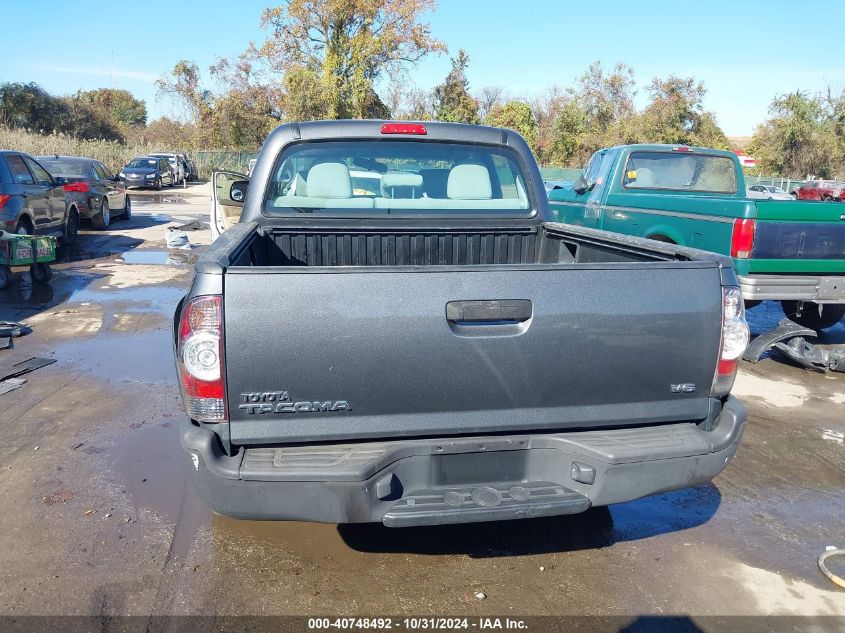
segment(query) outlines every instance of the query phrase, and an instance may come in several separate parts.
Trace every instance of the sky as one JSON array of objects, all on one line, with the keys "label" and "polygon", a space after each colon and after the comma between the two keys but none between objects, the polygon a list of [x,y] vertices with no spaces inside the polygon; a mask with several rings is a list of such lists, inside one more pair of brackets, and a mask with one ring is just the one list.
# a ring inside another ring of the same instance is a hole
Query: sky
[{"label": "sky", "polygon": [[[642,105],[647,85],[654,76],[695,76],[707,87],[706,105],[729,136],[751,136],[756,125],[764,120],[773,96],[799,90],[810,92],[845,89],[845,54],[842,26],[845,21],[845,1],[814,2],[810,12],[794,1],[720,0],[605,0],[596,3],[547,0],[440,0],[437,9],[426,16],[434,36],[446,42],[452,55],[463,47],[471,57],[468,75],[471,90],[488,85],[503,86],[513,97],[531,97],[552,84],[568,87],[596,59],[609,68],[621,61],[633,68],[639,87],[638,103]],[[261,42],[266,35],[259,23],[261,12],[273,0],[238,0],[110,2],[99,0],[2,0],[5,27],[0,62],[0,82],[36,82],[55,95],[109,86],[126,89],[146,101],[150,118],[184,115],[176,103],[158,97],[153,83],[181,59],[193,59],[204,72],[219,57],[235,57],[252,41]],[[423,59],[409,74],[415,86],[428,89],[441,82],[449,70],[449,58],[445,55]]]}]

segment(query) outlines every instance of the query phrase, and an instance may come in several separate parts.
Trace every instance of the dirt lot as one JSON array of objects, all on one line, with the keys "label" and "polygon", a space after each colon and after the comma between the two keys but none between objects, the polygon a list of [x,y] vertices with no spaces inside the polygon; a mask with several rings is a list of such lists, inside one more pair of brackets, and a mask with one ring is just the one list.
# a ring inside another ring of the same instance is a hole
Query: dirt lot
[{"label": "dirt lot", "polygon": [[[25,386],[0,397],[0,614],[519,614],[786,614],[845,615],[845,596],[817,571],[816,558],[827,545],[845,546],[845,445],[824,437],[825,430],[845,431],[845,374],[818,375],[768,359],[755,366],[743,365],[735,391],[749,407],[750,424],[735,460],[714,483],[575,516],[545,520],[394,531],[382,527],[245,522],[212,515],[187,487],[176,429],[182,415],[170,348],[172,314],[191,277],[191,264],[197,252],[164,249],[165,226],[208,216],[208,187],[196,184],[188,189],[135,195],[133,220],[115,223],[108,232],[83,231],[77,248],[63,250],[50,287],[31,287],[28,280],[0,294],[0,319],[27,321],[35,332],[15,341],[16,350],[56,358],[57,362],[27,375]],[[777,306],[762,305],[749,313],[756,331],[780,317]],[[841,324],[827,336],[830,343],[845,343],[845,327]],[[207,230],[189,234],[195,244],[208,243]]]}]

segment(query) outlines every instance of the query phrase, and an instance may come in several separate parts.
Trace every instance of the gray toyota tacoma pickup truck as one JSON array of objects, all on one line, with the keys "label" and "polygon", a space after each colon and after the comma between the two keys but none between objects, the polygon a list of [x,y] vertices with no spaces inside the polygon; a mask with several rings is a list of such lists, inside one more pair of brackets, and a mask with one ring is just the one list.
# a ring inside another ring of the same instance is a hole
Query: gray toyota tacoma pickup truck
[{"label": "gray toyota tacoma pickup truck", "polygon": [[174,346],[180,384],[188,417],[181,426],[181,440],[195,487],[204,501],[219,513],[239,518],[333,522],[378,522],[397,527],[563,515],[708,481],[723,470],[737,449],[747,419],[743,405],[729,394],[749,330],[730,258],[675,245],[551,222],[542,177],[526,143],[518,134],[500,129],[454,124],[335,121],[280,125],[265,142],[251,180],[225,171],[214,173],[214,222],[221,235],[197,262],[194,282],[175,314]]}]

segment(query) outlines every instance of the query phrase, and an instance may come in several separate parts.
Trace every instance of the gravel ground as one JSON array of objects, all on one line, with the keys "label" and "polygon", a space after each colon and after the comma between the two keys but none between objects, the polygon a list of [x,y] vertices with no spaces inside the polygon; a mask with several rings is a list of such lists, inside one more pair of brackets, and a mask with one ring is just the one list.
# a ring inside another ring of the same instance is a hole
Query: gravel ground
[{"label": "gravel ground", "polygon": [[[298,614],[559,615],[845,615],[845,595],[819,573],[815,560],[828,544],[845,547],[845,445],[826,431],[845,432],[845,374],[818,375],[769,358],[756,365],[743,364],[735,390],[748,407],[750,421],[742,445],[728,469],[712,483],[575,516],[505,523],[395,530],[376,525],[347,526],[239,521],[213,515],[187,487],[177,428],[183,416],[170,349],[173,309],[190,283],[193,260],[209,238],[207,230],[188,233],[196,249],[170,252],[163,243],[166,227],[208,217],[207,184],[157,193],[133,192],[134,218],[103,231],[83,231],[76,248],[62,249],[51,286],[32,288],[27,279],[0,294],[0,319],[25,320],[35,332],[14,342],[16,351],[54,357],[58,362],[26,375],[26,385],[0,397],[0,420],[4,449],[0,455],[0,615]],[[777,305],[764,304],[748,313],[756,332],[782,318]],[[845,324],[827,334],[827,343],[845,343]]]}]

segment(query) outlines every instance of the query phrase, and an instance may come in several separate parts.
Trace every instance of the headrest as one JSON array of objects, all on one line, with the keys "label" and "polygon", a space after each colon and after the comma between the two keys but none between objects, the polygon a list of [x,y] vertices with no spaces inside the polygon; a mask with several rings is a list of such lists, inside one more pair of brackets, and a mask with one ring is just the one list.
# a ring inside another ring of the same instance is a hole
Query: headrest
[{"label": "headrest", "polygon": [[447,185],[447,197],[451,199],[472,200],[486,200],[492,198],[492,188],[489,173],[486,167],[476,164],[464,164],[453,167],[449,173]]},{"label": "headrest", "polygon": [[350,175],[347,166],[342,163],[322,163],[312,166],[308,173],[306,183],[308,197],[327,198],[352,198],[352,188]]},{"label": "headrest", "polygon": [[381,176],[381,195],[384,197],[397,197],[397,194],[405,194],[401,197],[419,197],[423,183],[423,177],[418,174],[403,172],[387,172]]},{"label": "headrest", "polygon": [[636,169],[636,177],[634,182],[627,186],[644,187],[653,187],[655,184],[654,176],[652,170],[648,168],[643,167]]}]

